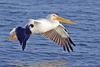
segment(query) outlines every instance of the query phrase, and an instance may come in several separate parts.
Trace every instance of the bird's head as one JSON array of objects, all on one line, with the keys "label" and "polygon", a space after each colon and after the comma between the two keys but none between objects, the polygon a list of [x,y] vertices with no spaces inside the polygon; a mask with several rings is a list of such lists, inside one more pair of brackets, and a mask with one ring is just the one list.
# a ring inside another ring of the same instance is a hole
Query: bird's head
[{"label": "bird's head", "polygon": [[70,20],[66,19],[65,19],[59,16],[58,14],[54,13],[53,14],[49,14],[49,18],[53,21],[64,22],[62,23],[70,24],[74,24],[76,23]]},{"label": "bird's head", "polygon": [[29,21],[27,25],[25,26],[28,26],[30,31],[31,31],[32,35],[33,34],[37,33],[38,29],[38,25],[41,23],[39,22],[38,21],[33,19],[29,19]]}]

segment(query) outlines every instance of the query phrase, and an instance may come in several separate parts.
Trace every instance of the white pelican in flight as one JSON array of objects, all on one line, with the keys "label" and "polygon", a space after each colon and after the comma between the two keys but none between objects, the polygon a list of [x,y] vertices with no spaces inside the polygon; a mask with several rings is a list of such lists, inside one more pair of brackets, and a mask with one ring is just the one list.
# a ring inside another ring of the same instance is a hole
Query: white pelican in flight
[{"label": "white pelican in flight", "polygon": [[56,14],[49,14],[46,18],[36,19],[38,20],[30,19],[29,21],[26,25],[25,28],[20,27],[14,28],[12,28],[14,29],[10,32],[11,36],[9,39],[11,40],[18,39],[20,43],[21,46],[22,44],[22,50],[24,50],[26,46],[26,42],[29,38],[31,34],[40,34],[45,36],[56,43],[62,47],[63,47],[63,48],[65,52],[67,49],[68,52],[73,51],[73,50],[72,46],[76,46],[75,45],[71,39],[69,35],[67,30],[65,28],[60,22],[62,22],[68,24],[75,24],[75,23],[67,19],[62,18],[60,17]]}]

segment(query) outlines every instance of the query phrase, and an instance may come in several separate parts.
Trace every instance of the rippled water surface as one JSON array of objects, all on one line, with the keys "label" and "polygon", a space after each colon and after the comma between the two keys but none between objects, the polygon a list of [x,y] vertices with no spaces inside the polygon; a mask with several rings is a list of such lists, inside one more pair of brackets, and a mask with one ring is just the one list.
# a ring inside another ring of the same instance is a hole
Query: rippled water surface
[{"label": "rippled water surface", "polygon": [[[98,0],[0,0],[0,67],[100,67],[100,1]],[[76,45],[78,46],[74,47],[74,52],[68,53],[63,51],[63,49],[57,45],[56,45],[51,41],[39,35],[33,35],[28,41],[28,45],[24,52],[23,50],[22,52],[21,47],[18,42],[19,41],[8,41],[7,39],[9,35],[9,31],[14,27],[18,26],[22,26],[26,24],[28,19],[30,18],[34,18],[35,19],[47,16],[49,12],[54,12],[59,13],[62,17],[70,19],[77,23],[78,24],[72,25],[64,25],[65,27],[69,29],[71,37]]]}]

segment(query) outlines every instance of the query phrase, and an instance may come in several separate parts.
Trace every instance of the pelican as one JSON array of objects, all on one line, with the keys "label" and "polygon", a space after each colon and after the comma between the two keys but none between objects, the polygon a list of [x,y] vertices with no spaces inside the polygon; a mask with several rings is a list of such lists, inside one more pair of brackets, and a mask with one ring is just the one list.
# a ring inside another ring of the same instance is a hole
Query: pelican
[{"label": "pelican", "polygon": [[48,38],[56,43],[62,47],[63,47],[64,52],[65,51],[69,51],[67,52],[73,51],[73,46],[75,46],[75,45],[71,39],[69,35],[67,30],[61,23],[71,24],[75,24],[76,23],[70,20],[66,19],[65,19],[61,17],[54,13],[55,14],[50,14],[45,18],[35,19],[37,20],[33,19],[30,19],[28,23],[26,24],[24,28],[23,27],[19,27],[13,28],[14,29],[10,32],[11,36],[9,39],[9,40],[13,40],[18,39],[20,43],[21,46],[22,44],[22,50],[24,50],[26,46],[26,42],[29,38],[31,34],[40,34]]}]

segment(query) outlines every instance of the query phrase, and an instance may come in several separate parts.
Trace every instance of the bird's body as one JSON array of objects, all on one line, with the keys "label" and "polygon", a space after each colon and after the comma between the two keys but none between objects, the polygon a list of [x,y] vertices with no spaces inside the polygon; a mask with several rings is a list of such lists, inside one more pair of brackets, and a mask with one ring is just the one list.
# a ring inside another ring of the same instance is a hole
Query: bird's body
[{"label": "bird's body", "polygon": [[58,22],[52,22],[46,19],[41,19],[33,20],[35,19],[30,19],[28,24],[27,25],[33,24],[34,26],[34,28],[30,30],[32,30],[32,33],[43,33],[55,28],[60,25],[62,25]]},{"label": "bird's body", "polygon": [[[55,42],[59,45],[63,47],[63,49],[68,51],[69,53],[71,49],[73,51],[72,45],[75,46],[75,45],[72,41],[68,34],[68,30],[67,32],[65,28],[60,22],[62,22],[70,24],[74,24],[74,22],[69,21],[71,20],[67,20],[63,18],[62,18],[55,14],[51,14],[49,15],[45,18],[37,19],[38,20],[32,19],[30,19],[28,23],[26,25],[24,31],[27,30],[27,31],[21,34],[18,34],[19,33],[21,32],[18,32],[15,30],[17,34],[19,37],[21,35],[22,38],[18,37],[21,38],[18,40],[22,39],[21,40],[22,43],[27,41],[23,41],[25,40],[28,40],[29,37],[26,38],[28,39],[24,38],[29,35],[30,37],[30,34],[40,34],[45,36],[51,40]],[[22,37],[22,34],[26,34],[25,35]],[[27,44],[22,44],[24,46],[25,45]],[[28,34],[26,33],[31,32]],[[20,28],[19,30],[21,30]]]}]

